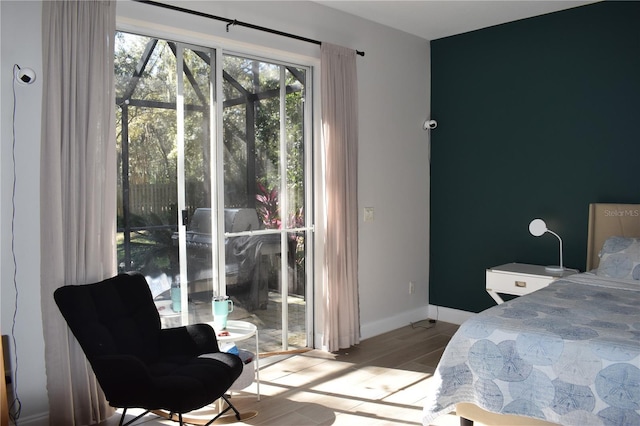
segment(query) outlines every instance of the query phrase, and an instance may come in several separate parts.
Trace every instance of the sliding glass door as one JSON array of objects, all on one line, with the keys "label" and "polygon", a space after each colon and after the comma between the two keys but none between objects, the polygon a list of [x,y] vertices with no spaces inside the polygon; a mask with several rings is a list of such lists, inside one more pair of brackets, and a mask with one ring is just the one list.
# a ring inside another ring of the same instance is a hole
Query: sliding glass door
[{"label": "sliding glass door", "polygon": [[211,302],[214,296],[229,296],[235,303],[230,319],[253,322],[261,331],[262,350],[279,351],[306,346],[309,332],[307,297],[310,292],[312,232],[310,178],[310,105],[307,84],[309,69],[230,55],[209,48],[120,32],[116,36],[115,74],[117,91],[119,168],[118,183],[118,258],[120,271],[138,270],[146,276],[164,326],[213,321]]},{"label": "sliding glass door", "polygon": [[308,128],[310,121],[309,102],[307,85],[308,69],[234,55],[223,55],[223,142],[220,155],[224,160],[223,174],[227,273],[225,277],[227,293],[239,300],[244,308],[270,322],[265,331],[272,342],[284,350],[306,346],[307,333],[308,277],[312,276],[310,267],[312,223],[308,214],[311,210],[309,136]]}]

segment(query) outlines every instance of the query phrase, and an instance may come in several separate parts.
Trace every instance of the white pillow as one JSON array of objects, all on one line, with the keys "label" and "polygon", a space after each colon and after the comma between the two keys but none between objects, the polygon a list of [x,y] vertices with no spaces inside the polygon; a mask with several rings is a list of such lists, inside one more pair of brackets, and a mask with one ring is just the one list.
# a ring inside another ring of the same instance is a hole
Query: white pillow
[{"label": "white pillow", "polygon": [[632,238],[613,236],[606,240],[599,254],[600,259],[599,266],[596,272],[597,275],[611,278],[640,280],[640,238]]}]

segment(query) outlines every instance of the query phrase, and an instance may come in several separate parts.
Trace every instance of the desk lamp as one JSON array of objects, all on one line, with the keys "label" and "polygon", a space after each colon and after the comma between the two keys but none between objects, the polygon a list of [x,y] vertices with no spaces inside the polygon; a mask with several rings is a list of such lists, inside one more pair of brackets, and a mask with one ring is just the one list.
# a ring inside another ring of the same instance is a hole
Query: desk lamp
[{"label": "desk lamp", "polygon": [[541,219],[535,219],[530,222],[529,227],[529,231],[532,235],[537,237],[541,236],[545,233],[549,233],[556,236],[559,241],[559,266],[546,266],[545,271],[552,274],[562,274],[565,269],[563,266],[563,257],[562,240],[558,234],[548,229],[545,222]]}]

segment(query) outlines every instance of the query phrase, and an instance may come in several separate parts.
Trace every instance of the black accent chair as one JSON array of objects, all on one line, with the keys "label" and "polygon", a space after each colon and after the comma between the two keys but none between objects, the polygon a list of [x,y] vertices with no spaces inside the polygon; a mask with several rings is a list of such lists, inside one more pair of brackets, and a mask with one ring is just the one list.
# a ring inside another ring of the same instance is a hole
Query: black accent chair
[{"label": "black accent chair", "polygon": [[110,405],[123,409],[120,425],[125,421],[126,408],[141,408],[147,411],[125,424],[131,424],[150,411],[163,410],[169,413],[168,417],[183,423],[183,414],[204,407],[222,397],[228,405],[210,421],[208,425],[232,408],[236,417],[240,421],[240,414],[230,402],[225,394],[242,372],[243,363],[237,355],[220,352],[214,330],[208,324],[198,324],[161,330],[161,322],[145,277],[138,273],[125,273],[94,284],[64,286],[54,291],[54,298],[67,323],[83,350]]}]

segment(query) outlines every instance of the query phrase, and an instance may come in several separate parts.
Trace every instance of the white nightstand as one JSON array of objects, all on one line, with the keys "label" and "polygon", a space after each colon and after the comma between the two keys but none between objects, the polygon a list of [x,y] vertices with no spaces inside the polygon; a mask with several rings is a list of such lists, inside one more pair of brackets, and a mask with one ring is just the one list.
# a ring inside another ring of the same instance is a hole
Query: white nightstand
[{"label": "white nightstand", "polygon": [[510,263],[498,266],[486,270],[486,290],[499,305],[504,302],[499,293],[519,296],[527,294],[545,287],[555,280],[577,273],[573,270],[566,270],[561,274],[553,274],[546,272],[544,266],[518,263]]}]

